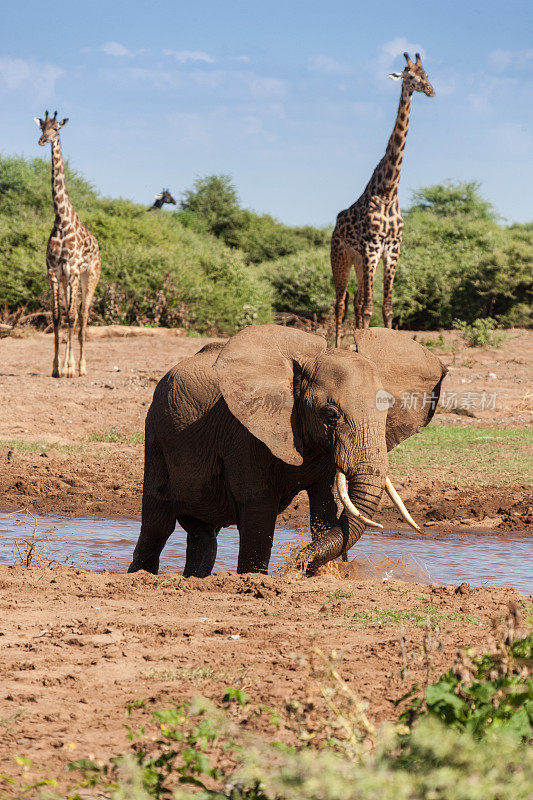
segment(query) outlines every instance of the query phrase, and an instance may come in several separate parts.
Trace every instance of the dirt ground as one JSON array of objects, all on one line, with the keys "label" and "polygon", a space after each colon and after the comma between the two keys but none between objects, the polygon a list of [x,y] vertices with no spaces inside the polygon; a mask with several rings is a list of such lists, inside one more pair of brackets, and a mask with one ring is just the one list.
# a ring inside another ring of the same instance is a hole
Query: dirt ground
[{"label": "dirt ground", "polygon": [[[0,511],[27,508],[40,513],[53,512],[74,515],[139,516],[142,485],[143,451],[141,440],[145,416],[157,381],[179,360],[193,354],[210,339],[186,337],[178,330],[110,326],[89,328],[88,375],[83,378],[57,380],[50,377],[53,346],[52,335],[38,334],[0,340]],[[533,419],[531,380],[533,364],[533,332],[515,330],[506,332],[504,343],[499,349],[466,348],[456,332],[444,332],[444,347],[436,351],[450,369],[443,386],[444,400],[453,406],[454,392],[459,403],[465,403],[471,416],[459,415],[441,407],[432,424],[497,428],[528,425]],[[423,471],[398,486],[412,513],[426,524],[437,524],[445,519],[447,526],[478,527],[482,519],[484,528],[525,529],[533,523],[530,494],[527,485],[458,487],[445,478],[432,482],[430,493]],[[281,519],[287,525],[308,525],[306,495],[301,495]],[[385,502],[379,518],[387,525],[398,524],[398,514]],[[436,340],[437,333],[415,333],[418,341]]]},{"label": "dirt ground", "polygon": [[[333,650],[341,653],[340,673],[357,695],[369,704],[368,715],[377,722],[398,717],[394,702],[415,682],[424,683],[426,672],[422,649],[426,621],[437,627],[431,651],[433,680],[452,665],[459,647],[472,646],[482,653],[491,645],[491,618],[504,616],[511,600],[527,615],[533,611],[532,602],[510,589],[426,586],[393,581],[373,583],[357,578],[347,581],[329,574],[310,579],[282,576],[219,574],[203,580],[166,575],[152,576],[142,572],[132,576],[68,569],[40,570],[0,567],[0,651],[0,774],[17,777],[16,755],[31,758],[32,766],[23,777],[27,781],[52,777],[67,782],[66,763],[79,757],[103,760],[126,751],[128,744],[125,723],[139,727],[154,708],[166,708],[201,693],[219,704],[228,686],[245,689],[252,701],[245,714],[247,727],[279,741],[295,741],[284,709],[288,701],[304,702],[319,693],[306,662],[312,648],[319,648],[327,657]],[[259,709],[266,706],[280,712],[281,725],[274,730]],[[126,705],[139,700],[147,701],[132,720],[125,717]],[[0,794],[14,792],[14,787],[0,783]],[[399,641],[403,631],[403,654]]]},{"label": "dirt ground", "polygon": [[[172,575],[119,575],[64,568],[50,569],[0,567],[0,773],[24,782],[52,777],[67,785],[66,763],[79,758],[107,759],[128,749],[125,706],[139,699],[147,702],[135,712],[136,727],[148,720],[151,709],[168,707],[200,693],[219,703],[228,685],[245,689],[253,700],[241,724],[277,740],[294,741],[284,706],[290,699],[304,703],[316,689],[306,660],[312,647],[341,653],[340,673],[359,696],[369,703],[369,716],[377,722],[398,716],[394,701],[427,675],[422,654],[426,620],[438,628],[430,675],[437,676],[452,665],[458,648],[472,645],[482,652],[490,645],[492,617],[504,615],[510,600],[531,616],[532,602],[511,589],[439,587],[355,575],[349,581],[331,573],[305,580],[288,575],[247,576],[219,573],[203,581]],[[208,340],[186,337],[170,330],[95,328],[90,331],[87,378],[59,380],[51,379],[52,337],[42,334],[0,340],[0,511],[19,508],[72,515],[139,516],[142,483],[144,418],[157,380],[178,360],[194,353]],[[445,392],[497,395],[495,407],[475,408],[472,416],[438,412],[434,424],[496,428],[527,425],[532,419],[530,393],[533,334],[512,330],[499,350],[456,349],[456,334],[445,334],[445,351],[439,353],[450,366]],[[398,485],[413,514],[428,525],[490,518],[501,530],[525,530],[533,518],[526,486],[454,486],[444,477],[429,488],[422,472]],[[308,524],[306,498],[300,495],[282,520],[291,525]],[[275,732],[260,707],[279,710],[282,722]],[[380,513],[380,520],[399,528],[397,513],[386,506]],[[17,796],[17,788],[0,777],[0,795]],[[18,756],[30,757],[32,766],[13,760]]]}]

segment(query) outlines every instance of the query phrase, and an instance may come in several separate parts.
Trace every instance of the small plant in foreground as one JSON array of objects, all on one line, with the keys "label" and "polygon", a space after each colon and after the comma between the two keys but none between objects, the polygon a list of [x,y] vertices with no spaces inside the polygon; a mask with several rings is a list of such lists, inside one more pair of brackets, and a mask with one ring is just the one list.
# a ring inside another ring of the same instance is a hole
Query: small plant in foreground
[{"label": "small plant in foreground", "polygon": [[476,319],[471,325],[465,321],[455,320],[452,327],[459,330],[466,344],[471,347],[496,347],[500,346],[504,338],[504,334],[494,332],[497,325],[495,320],[489,317]]},{"label": "small plant in foreground", "polygon": [[526,636],[520,636],[518,607],[512,604],[509,613],[503,622],[493,621],[494,642],[490,652],[478,658],[471,648],[458,653],[454,666],[435,683],[426,686],[424,697],[415,697],[400,717],[400,722],[411,726],[419,717],[427,715],[436,717],[448,726],[469,733],[478,738],[495,731],[503,732],[528,742],[533,736],[533,631]]}]

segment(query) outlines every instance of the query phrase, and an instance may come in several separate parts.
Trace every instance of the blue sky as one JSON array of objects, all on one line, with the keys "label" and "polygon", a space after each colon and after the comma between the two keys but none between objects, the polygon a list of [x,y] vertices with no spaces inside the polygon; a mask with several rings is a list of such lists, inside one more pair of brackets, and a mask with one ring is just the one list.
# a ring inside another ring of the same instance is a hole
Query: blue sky
[{"label": "blue sky", "polygon": [[62,134],[63,148],[71,163],[105,195],[126,197],[149,204],[163,185],[178,195],[199,175],[230,173],[245,206],[271,214],[290,224],[326,224],[358,197],[383,153],[395,118],[400,85],[387,79],[388,72],[403,69],[402,51],[420,52],[437,97],[415,95],[400,187],[400,201],[405,208],[413,189],[448,179],[481,180],[483,193],[509,222],[533,220],[533,11],[527,0],[420,2],[300,1],[182,0],[107,0],[55,0],[54,4],[23,1],[3,5],[0,53],[0,99],[5,110],[0,140],[2,152],[43,156],[33,118],[47,108],[71,119]]}]

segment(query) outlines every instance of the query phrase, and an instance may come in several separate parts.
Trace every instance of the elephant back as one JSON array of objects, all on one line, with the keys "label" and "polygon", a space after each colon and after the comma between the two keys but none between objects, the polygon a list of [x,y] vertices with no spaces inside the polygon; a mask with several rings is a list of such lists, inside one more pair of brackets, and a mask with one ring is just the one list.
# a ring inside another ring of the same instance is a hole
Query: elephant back
[{"label": "elephant back", "polygon": [[217,374],[213,367],[224,342],[214,342],[206,345],[194,355],[184,359],[172,368],[157,384],[148,416],[155,423],[170,423],[172,430],[177,432],[191,425],[201,418],[217,401],[221,396]]}]

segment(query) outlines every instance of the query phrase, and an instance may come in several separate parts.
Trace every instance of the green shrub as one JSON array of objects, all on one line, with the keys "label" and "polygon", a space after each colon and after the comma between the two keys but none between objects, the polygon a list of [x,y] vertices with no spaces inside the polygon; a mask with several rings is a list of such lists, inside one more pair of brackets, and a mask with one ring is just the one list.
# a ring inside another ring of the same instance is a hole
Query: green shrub
[{"label": "green shrub", "polygon": [[325,249],[288,257],[272,264],[272,272],[270,276],[270,282],[274,290],[274,309],[279,312],[288,312],[307,318],[316,317],[319,321],[323,320],[331,311],[334,298],[328,255]]},{"label": "green shrub", "polygon": [[446,216],[451,217],[459,215],[468,216],[473,219],[494,221],[497,216],[492,204],[480,196],[480,183],[476,181],[468,182],[459,182],[447,181],[446,183],[428,186],[412,193],[411,211],[429,211],[439,216]]},{"label": "green shrub", "polygon": [[[215,238],[184,227],[176,214],[147,212],[146,208],[127,201],[100,198],[88,183],[67,168],[67,181],[72,198],[83,221],[98,238],[102,262],[102,277],[97,289],[93,306],[93,317],[105,323],[158,324],[191,328],[201,333],[214,332],[231,333],[252,322],[268,322],[272,320],[270,286],[250,272],[241,253],[229,248]],[[38,159],[28,162],[23,159],[0,158],[0,177],[6,193],[0,198],[0,290],[9,310],[26,303],[29,311],[39,310],[49,302],[45,263],[46,244],[53,222],[49,165]]]},{"label": "green shrub", "polygon": [[533,631],[524,637],[517,636],[518,622],[518,610],[513,606],[505,620],[495,627],[495,643],[492,651],[477,658],[472,650],[461,651],[453,667],[436,682],[427,686],[423,697],[415,697],[400,717],[400,721],[411,726],[418,719],[429,716],[456,730],[466,732],[479,739],[495,733],[508,735],[527,742],[533,740]]},{"label": "green shrub", "polygon": [[394,318],[401,327],[431,330],[439,327],[450,328],[455,318],[470,323],[489,315],[503,325],[531,325],[529,313],[533,286],[533,238],[531,225],[500,226],[495,220],[490,205],[479,196],[477,184],[449,184],[444,186],[428,187],[415,194],[415,202],[405,214],[405,226],[401,253],[393,294]]},{"label": "green shrub", "polygon": [[466,733],[459,733],[432,719],[424,719],[407,738],[399,736],[387,728],[382,729],[376,749],[362,758],[351,760],[327,748],[319,751],[310,746],[298,750],[275,743],[270,744],[243,734],[205,700],[200,699],[155,713],[156,733],[130,730],[131,754],[112,759],[104,767],[84,759],[71,763],[71,769],[81,775],[73,796],[86,796],[87,789],[111,794],[116,798],[153,798],[243,800],[505,800],[530,800],[533,786],[533,749],[507,736],[494,736],[480,743]]},{"label": "green shrub", "polygon": [[503,340],[503,333],[495,334],[496,322],[493,318],[488,317],[477,319],[471,324],[456,319],[453,324],[454,328],[460,331],[463,338],[467,345],[473,347],[488,347],[486,346],[496,347],[500,345]]},{"label": "green shrub", "polygon": [[[216,332],[231,333],[248,323],[272,321],[273,311],[293,313],[309,319],[325,320],[333,309],[334,295],[329,262],[329,229],[285,226],[269,216],[242,209],[230,177],[222,175],[199,178],[185,195],[180,212],[147,213],[147,208],[122,199],[101,198],[87,181],[65,165],[69,193],[82,220],[98,238],[102,259],[102,275],[93,306],[93,320],[102,322],[180,326],[197,333]],[[471,324],[489,316],[501,326],[530,325],[533,264],[533,225],[500,226],[490,206],[479,194],[477,184],[446,184],[420,189],[407,213],[402,250],[394,291],[394,324],[424,330],[451,326],[455,319]],[[46,245],[53,221],[49,160],[0,157],[0,293],[9,313],[26,304],[28,312],[41,310],[50,304],[45,265]],[[373,324],[381,324],[382,268],[375,277]],[[351,301],[356,287],[353,269],[349,286]],[[347,317],[348,325],[353,312],[350,301]]]},{"label": "green shrub", "polygon": [[228,246],[240,249],[248,262],[255,263],[272,260],[287,255],[296,253],[301,250],[324,245],[329,241],[329,231],[325,229],[317,229],[310,226],[294,227],[283,225],[267,214],[260,215],[241,208],[237,191],[228,175],[212,175],[196,180],[191,189],[185,191],[181,207],[180,222],[200,233],[209,233],[222,240]]}]

